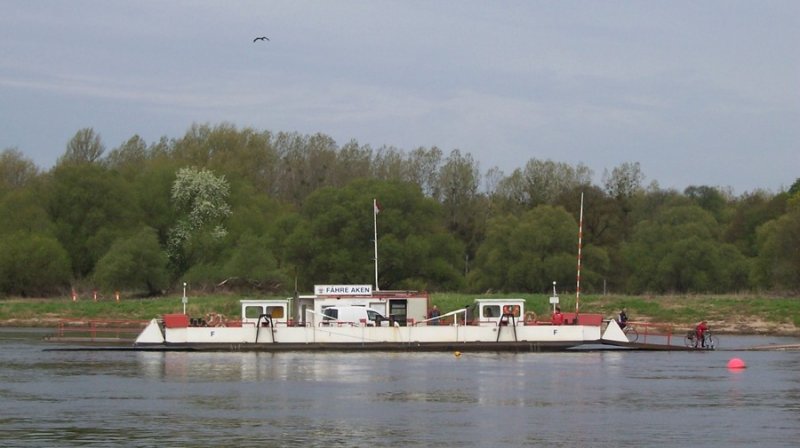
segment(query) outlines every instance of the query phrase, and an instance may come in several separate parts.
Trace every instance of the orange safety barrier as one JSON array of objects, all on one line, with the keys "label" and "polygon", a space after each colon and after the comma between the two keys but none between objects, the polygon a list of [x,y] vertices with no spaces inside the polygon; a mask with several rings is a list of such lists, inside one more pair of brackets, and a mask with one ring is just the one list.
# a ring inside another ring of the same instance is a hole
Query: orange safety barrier
[{"label": "orange safety barrier", "polygon": [[670,324],[655,323],[632,321],[628,321],[626,327],[626,328],[631,327],[635,329],[638,334],[638,338],[636,342],[645,344],[650,343],[664,343],[670,346],[673,335],[674,326]]},{"label": "orange safety barrier", "polygon": [[577,317],[578,324],[582,325],[595,326],[601,326],[604,319],[604,316],[601,314],[579,314]]}]

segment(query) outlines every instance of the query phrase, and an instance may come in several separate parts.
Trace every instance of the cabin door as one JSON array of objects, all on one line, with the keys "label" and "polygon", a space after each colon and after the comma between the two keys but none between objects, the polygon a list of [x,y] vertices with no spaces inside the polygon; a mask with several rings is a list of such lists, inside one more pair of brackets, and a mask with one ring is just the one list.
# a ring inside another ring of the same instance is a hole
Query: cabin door
[{"label": "cabin door", "polygon": [[407,300],[403,299],[404,300],[389,300],[389,317],[394,319],[399,325],[403,326],[407,326]]}]

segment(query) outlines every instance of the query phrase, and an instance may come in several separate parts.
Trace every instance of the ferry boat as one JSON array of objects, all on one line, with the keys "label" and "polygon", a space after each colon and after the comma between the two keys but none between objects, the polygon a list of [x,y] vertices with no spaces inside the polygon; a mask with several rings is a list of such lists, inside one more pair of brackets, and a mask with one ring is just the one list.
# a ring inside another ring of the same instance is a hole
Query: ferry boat
[{"label": "ferry boat", "polygon": [[[375,290],[369,285],[315,285],[314,294],[278,300],[241,300],[241,317],[230,321],[217,315],[193,319],[185,314],[168,314],[150,321],[135,341],[134,348],[197,350],[257,350],[262,351],[327,350],[482,351],[542,351],[563,350],[588,344],[609,343],[628,344],[628,339],[613,319],[604,327],[603,315],[578,313],[582,240],[583,198],[581,194],[575,313],[558,314],[558,319],[538,320],[536,314],[525,310],[525,300],[516,298],[506,299],[475,299],[473,304],[438,316],[431,316],[429,294],[410,291],[379,291],[378,286],[378,252],[377,219],[380,208],[377,199],[373,199],[373,215],[375,278]],[[551,303],[555,312],[558,301],[554,281]]]},{"label": "ferry boat", "polygon": [[[241,301],[241,315],[234,320],[212,315],[194,319],[185,314],[167,314],[158,319],[152,319],[135,340],[134,347],[142,349],[253,351],[346,350],[447,351],[463,352],[472,351],[551,351],[598,343],[605,337],[626,339],[618,327],[609,322],[603,335],[604,320],[601,314],[564,313],[562,321],[554,323],[549,319],[541,320],[532,312],[525,310],[525,300],[520,298],[496,299],[476,299],[469,306],[437,316],[430,317],[430,299],[428,293],[409,291],[373,291],[371,285],[316,285],[314,294],[282,299],[249,299]],[[614,327],[620,334],[615,336]]]}]

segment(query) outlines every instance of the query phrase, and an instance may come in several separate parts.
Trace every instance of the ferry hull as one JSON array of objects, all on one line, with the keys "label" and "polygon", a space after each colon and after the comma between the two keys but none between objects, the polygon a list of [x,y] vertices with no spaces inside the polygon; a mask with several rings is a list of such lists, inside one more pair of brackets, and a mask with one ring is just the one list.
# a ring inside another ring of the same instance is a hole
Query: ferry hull
[{"label": "ferry hull", "polygon": [[198,327],[164,328],[154,319],[136,340],[135,347],[217,351],[323,351],[327,350],[346,351],[489,351],[531,352],[563,350],[585,344],[597,343],[601,340],[600,326],[573,325],[465,326],[466,325],[387,327],[353,326],[318,327]]},{"label": "ferry hull", "polygon": [[351,343],[313,343],[303,344],[295,343],[221,344],[217,343],[213,344],[185,343],[175,344],[138,344],[133,348],[144,351],[183,351],[222,352],[341,352],[355,351],[376,352],[459,352],[463,353],[476,352],[504,352],[519,353],[554,352],[568,350],[588,343],[584,341],[551,343],[527,341],[523,342],[475,342],[453,343],[371,343],[367,344]]}]

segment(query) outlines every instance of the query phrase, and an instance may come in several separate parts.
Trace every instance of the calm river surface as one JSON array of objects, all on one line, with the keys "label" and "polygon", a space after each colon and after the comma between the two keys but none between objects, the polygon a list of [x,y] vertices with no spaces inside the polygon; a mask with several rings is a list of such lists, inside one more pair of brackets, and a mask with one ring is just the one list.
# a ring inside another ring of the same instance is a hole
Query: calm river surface
[{"label": "calm river surface", "polygon": [[[754,345],[799,343],[798,338],[781,338],[720,336],[722,351],[699,353],[662,353],[607,351],[526,354],[468,353],[458,357],[450,353],[227,353],[44,351],[58,346],[43,342],[40,330],[0,329],[0,447],[113,446],[117,447],[248,446],[602,446],[626,447],[657,446],[690,447],[798,446],[800,442],[800,351],[740,351]],[[730,372],[725,365],[731,357],[743,358],[749,368]]]}]

